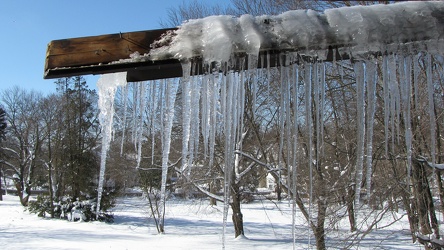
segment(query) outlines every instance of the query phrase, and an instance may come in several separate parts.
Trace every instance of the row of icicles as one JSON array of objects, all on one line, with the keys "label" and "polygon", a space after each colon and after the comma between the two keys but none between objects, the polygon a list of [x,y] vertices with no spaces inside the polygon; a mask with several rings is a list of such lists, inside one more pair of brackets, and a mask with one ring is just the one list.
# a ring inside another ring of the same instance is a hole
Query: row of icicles
[{"label": "row of icicles", "polygon": [[[111,136],[114,116],[114,97],[116,90],[120,85],[123,102],[122,135],[121,155],[123,151],[123,144],[126,128],[132,127],[132,139],[137,149],[137,168],[142,160],[142,146],[147,136],[152,138],[152,161],[154,161],[154,139],[157,132],[161,131],[162,153],[162,173],[160,215],[164,213],[166,194],[166,182],[168,173],[171,136],[175,112],[175,103],[180,84],[181,91],[182,129],[182,155],[180,171],[189,175],[193,164],[199,160],[197,153],[200,147],[211,166],[214,162],[216,138],[221,135],[224,139],[224,227],[223,242],[225,242],[225,235],[230,196],[231,175],[234,169],[236,152],[242,151],[242,137],[245,130],[243,122],[246,98],[245,83],[250,81],[254,110],[258,94],[258,79],[267,78],[270,85],[272,68],[258,69],[251,63],[244,70],[219,72],[216,68],[212,73],[197,75],[190,74],[195,65],[188,60],[182,64],[184,75],[181,79],[169,79],[135,83],[127,85],[121,73],[108,75],[106,79],[99,80],[99,105],[102,113],[101,124],[104,129],[101,171],[99,186],[99,205],[103,188],[105,165],[104,160]],[[435,118],[433,97],[434,93],[432,65],[432,55],[428,53],[406,54],[398,53],[375,59],[354,61],[352,65],[356,82],[357,156],[355,167],[355,205],[359,207],[361,186],[365,165],[367,190],[371,190],[373,128],[376,105],[376,88],[379,83],[383,89],[385,148],[387,156],[391,145],[395,145],[394,136],[389,139],[389,131],[400,131],[398,119],[402,116],[404,120],[405,144],[407,155],[407,172],[411,171],[412,150],[411,105],[412,88],[417,91],[417,80],[420,70],[420,58],[424,57],[429,99],[431,162],[435,163]],[[304,62],[299,59],[299,64],[291,64],[299,55],[295,53],[286,53],[287,66],[281,66],[277,69],[280,73],[280,83],[279,123],[280,131],[279,152],[284,152],[288,159],[282,159],[283,154],[279,153],[278,172],[286,161],[292,171],[291,178],[278,180],[286,183],[292,193],[296,193],[298,137],[296,132],[298,126],[305,125],[308,141],[308,162],[312,162],[309,171],[311,184],[313,175],[313,167],[320,159],[314,159],[313,150],[320,152],[315,158],[321,157],[323,137],[326,85],[326,67],[329,63],[343,73],[343,69],[339,62]],[[127,112],[129,99],[132,99],[132,114]],[[310,183],[310,211],[313,192],[313,187]],[[258,57],[250,56],[248,62],[256,62]],[[131,122],[127,123],[128,114],[132,116]],[[319,143],[313,148],[313,139]],[[312,116],[316,118],[317,123],[313,124]],[[378,74],[378,68],[382,69],[382,74]],[[297,208],[293,207],[293,217]],[[97,212],[101,211],[98,205]]]}]

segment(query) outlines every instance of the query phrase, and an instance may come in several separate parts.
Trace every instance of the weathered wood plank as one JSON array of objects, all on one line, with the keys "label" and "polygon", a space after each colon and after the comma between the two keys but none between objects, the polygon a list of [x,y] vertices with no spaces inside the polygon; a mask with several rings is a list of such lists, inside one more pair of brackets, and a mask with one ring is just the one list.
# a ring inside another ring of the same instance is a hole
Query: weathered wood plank
[{"label": "weathered wood plank", "polygon": [[48,45],[45,66],[45,78],[52,78],[51,70],[64,69],[64,72],[70,72],[67,68],[76,67],[84,67],[87,72],[91,71],[87,67],[98,66],[123,59],[129,58],[131,54],[137,51],[142,54],[149,52],[149,46],[164,33],[170,29],[163,29],[159,30],[141,31],[86,37],[57,40],[51,41]]}]

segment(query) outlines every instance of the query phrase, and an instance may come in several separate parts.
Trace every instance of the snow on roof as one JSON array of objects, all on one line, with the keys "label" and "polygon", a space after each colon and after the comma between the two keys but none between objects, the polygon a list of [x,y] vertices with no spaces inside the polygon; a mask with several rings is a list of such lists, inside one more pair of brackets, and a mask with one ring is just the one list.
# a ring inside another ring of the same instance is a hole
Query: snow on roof
[{"label": "snow on roof", "polygon": [[[248,15],[244,15],[239,18],[225,15],[208,17],[186,21],[175,31],[171,32],[153,45],[154,49],[149,53],[152,60],[172,57],[179,59],[198,57],[202,56],[206,62],[214,62],[228,61],[232,53],[243,52],[257,56],[259,49],[265,50],[270,49],[301,51],[305,53],[314,53],[322,59],[319,50],[325,49],[329,46],[352,46],[351,50],[352,54],[366,53],[370,51],[381,51],[381,46],[394,43],[394,49],[399,49],[400,43],[406,44],[410,42],[442,39],[444,35],[444,23],[443,19],[444,7],[444,2],[406,2],[386,5],[359,6],[328,9],[323,14],[310,10],[293,10],[274,16],[267,15],[255,17]],[[432,46],[444,46],[435,42]],[[383,47],[384,51],[391,48]]]}]

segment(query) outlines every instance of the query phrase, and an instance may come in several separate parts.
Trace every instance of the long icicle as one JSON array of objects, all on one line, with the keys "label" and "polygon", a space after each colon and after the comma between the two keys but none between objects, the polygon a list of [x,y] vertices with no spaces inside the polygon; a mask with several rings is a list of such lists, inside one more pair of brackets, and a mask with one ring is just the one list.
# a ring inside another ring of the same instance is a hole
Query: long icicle
[{"label": "long icicle", "polygon": [[278,164],[278,200],[280,200],[281,188],[283,182],[282,178],[283,160],[283,155],[284,135],[285,137],[284,129],[286,112],[285,109],[286,94],[285,81],[285,76],[283,64],[283,55],[279,55],[281,68],[280,66],[280,93],[279,116],[279,131],[281,131],[279,138]]},{"label": "long icicle", "polygon": [[[201,77],[197,76],[193,76],[191,83],[191,105],[192,107],[190,115],[191,115],[190,132],[190,137],[189,158],[187,174],[190,175],[193,164],[194,159],[197,154],[199,146],[199,131],[200,123],[199,114],[200,116],[199,109],[200,96],[201,90],[201,86],[200,81]],[[195,66],[193,64],[193,69]]]},{"label": "long icicle", "polygon": [[373,138],[374,118],[376,106],[376,93],[377,73],[376,69],[377,69],[376,64],[370,61],[366,61],[367,71],[367,75],[368,79],[367,84],[367,117],[366,134],[367,138],[366,169],[367,167],[366,178],[367,199],[369,202],[371,195],[372,170]]},{"label": "long icicle", "polygon": [[156,145],[155,130],[156,130],[155,125],[157,108],[157,92],[158,94],[157,87],[158,81],[152,81],[150,87],[150,116],[149,114],[150,121],[150,125],[151,145],[151,165],[154,165],[155,143]]},{"label": "long icicle", "polygon": [[359,61],[354,63],[354,68],[356,79],[356,88],[357,116],[357,146],[355,174],[355,207],[359,207],[360,201],[360,197],[361,187],[363,176],[363,166],[365,134],[365,71],[365,66],[363,62]]},{"label": "long icicle", "polygon": [[320,149],[320,153],[321,157],[324,157],[324,118],[325,98],[326,78],[326,65],[323,61],[320,67],[320,77],[321,75],[320,84],[320,105],[319,103],[320,109],[319,121],[320,123],[320,142],[321,146]]},{"label": "long icicle", "polygon": [[305,73],[304,77],[305,89],[305,116],[307,131],[307,137],[308,142],[307,145],[308,155],[309,177],[309,209],[308,228],[309,232],[308,233],[308,242],[309,248],[311,244],[311,240],[310,225],[312,221],[313,192],[313,151],[312,146],[313,148],[312,119],[311,115],[312,113],[311,103],[312,87],[312,63],[305,63]]},{"label": "long icicle", "polygon": [[182,161],[181,172],[188,168],[189,144],[190,137],[191,117],[191,108],[192,110],[191,103],[191,79],[190,75],[191,69],[191,61],[187,61],[182,63],[183,73],[184,74],[181,81],[182,91],[182,150]]},{"label": "long icicle", "polygon": [[294,75],[292,78],[294,81],[292,85],[293,87],[293,117],[294,115],[293,124],[293,145],[292,178],[292,197],[293,201],[292,208],[292,229],[293,245],[293,249],[296,249],[296,203],[297,181],[297,168],[298,162],[297,158],[298,142],[298,130],[299,112],[298,108],[299,104],[298,99],[299,91],[298,93],[299,83],[299,67],[296,63],[293,67]]},{"label": "long icicle", "polygon": [[210,104],[210,99],[211,101],[209,90],[210,92],[211,87],[209,87],[209,75],[208,73],[203,76],[202,86],[201,101],[202,102],[201,107],[201,133],[203,138],[204,156],[205,160],[207,159],[208,155],[208,150],[209,130],[210,126],[209,122],[210,110],[209,112]]},{"label": "long icicle", "polygon": [[137,167],[135,168],[139,168],[141,163],[142,157],[143,134],[144,128],[144,120],[145,106],[146,102],[145,101],[145,97],[146,83],[144,82],[140,82],[139,85],[139,99],[138,97],[139,105],[138,123],[137,126],[137,136],[136,140],[137,144]]},{"label": "long icicle", "polygon": [[389,82],[388,61],[388,56],[384,55],[382,61],[383,59],[382,70],[383,87],[384,105],[384,135],[385,141],[384,139],[385,147],[385,157],[388,158],[389,152],[389,135],[390,113],[390,97]]},{"label": "long icicle", "polygon": [[[158,90],[157,85],[159,85],[159,81],[153,81],[151,84],[150,89],[151,93],[149,94],[151,95],[150,102],[150,123],[151,143],[151,165],[154,165],[155,153],[155,130],[156,132],[155,125],[155,121],[157,121],[156,116],[157,109],[158,103],[157,94],[159,94]],[[160,91],[160,86],[159,89]]]},{"label": "long icicle", "polygon": [[103,131],[102,140],[101,157],[99,178],[98,189],[98,193],[96,211],[96,219],[99,219],[101,206],[101,201],[103,190],[105,178],[106,162],[107,154],[109,147],[112,132],[114,111],[114,100],[115,94],[117,87],[126,85],[126,73],[115,73],[113,74],[102,75],[99,79],[97,83],[97,87],[99,92],[99,98],[98,105],[100,110],[99,119]]},{"label": "long icicle", "polygon": [[315,164],[314,164],[316,169],[319,169],[320,167],[321,138],[320,131],[321,133],[320,124],[321,126],[320,117],[320,96],[319,67],[320,62],[315,62],[313,72],[313,87],[312,87],[314,94],[313,92],[314,98],[314,116],[313,114],[314,119],[315,133],[316,138],[315,141],[316,141],[315,148]]},{"label": "long icicle", "polygon": [[123,122],[122,129],[122,135],[120,151],[120,156],[123,156],[124,143],[125,141],[126,129],[127,111],[128,99],[127,94],[128,96],[128,86],[126,83],[124,87],[122,87],[122,91],[123,107],[123,119],[122,124]]},{"label": "long icicle", "polygon": [[176,96],[178,84],[177,80],[168,79],[165,93],[166,101],[164,116],[164,126],[162,134],[163,139],[162,148],[162,165],[161,186],[159,206],[159,225],[160,233],[164,233],[164,217],[165,213],[166,193],[166,185],[168,173],[168,165],[170,149],[171,138],[171,134],[173,122],[174,114],[174,107]]},{"label": "long icicle", "polygon": [[402,115],[404,119],[405,139],[406,152],[407,160],[407,180],[408,188],[410,185],[410,176],[412,168],[412,139],[411,116],[411,81],[411,56],[399,56],[399,67],[400,79],[401,97],[401,101]]},{"label": "long icicle", "polygon": [[[434,108],[434,89],[433,82],[432,61],[432,57],[430,53],[429,52],[426,56],[426,73],[427,79],[428,101],[428,107],[430,124],[430,128],[431,160],[432,164],[435,164],[436,162],[436,120]],[[435,171],[435,168],[432,169]]]},{"label": "long icicle", "polygon": [[290,54],[286,54],[285,71],[284,69],[285,77],[285,81],[286,95],[285,93],[286,103],[285,107],[286,111],[286,124],[285,128],[286,128],[285,132],[286,136],[285,135],[286,141],[286,147],[287,177],[288,187],[291,188],[292,180],[290,167],[291,169],[291,165],[292,139],[291,141],[292,136],[291,131],[292,133],[292,129],[291,122],[292,124],[291,115],[291,84],[293,80],[290,75],[291,74],[290,69]]},{"label": "long icicle", "polygon": [[223,213],[223,220],[222,243],[222,248],[225,249],[226,241],[226,234],[228,211],[228,206],[229,198],[228,191],[229,193],[228,180],[229,177],[228,172],[228,161],[227,157],[228,151],[227,153],[228,147],[228,137],[226,132],[228,125],[228,118],[226,112],[227,106],[226,108],[227,98],[227,81],[226,78],[228,77],[221,73],[221,114],[223,118],[223,122],[222,123],[225,136],[225,150],[224,154],[225,158],[224,165],[225,163],[224,170],[224,184],[223,188],[224,192]]}]

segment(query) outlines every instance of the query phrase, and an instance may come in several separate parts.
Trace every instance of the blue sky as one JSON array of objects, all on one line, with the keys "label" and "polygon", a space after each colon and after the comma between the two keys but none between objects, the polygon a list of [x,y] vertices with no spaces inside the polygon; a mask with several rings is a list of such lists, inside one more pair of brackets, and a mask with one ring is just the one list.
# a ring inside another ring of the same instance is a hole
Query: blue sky
[{"label": "blue sky", "polygon": [[[77,0],[73,1],[65,0],[0,0],[0,56],[0,92],[15,85],[23,88],[36,90],[46,93],[55,92],[54,79],[44,80],[43,75],[44,63],[47,45],[51,40],[135,31],[156,29],[162,28],[159,21],[166,18],[168,8],[182,4],[186,0]],[[89,86],[94,89],[98,76],[85,76]],[[210,4],[217,2],[221,3],[225,0],[201,0]]]}]

